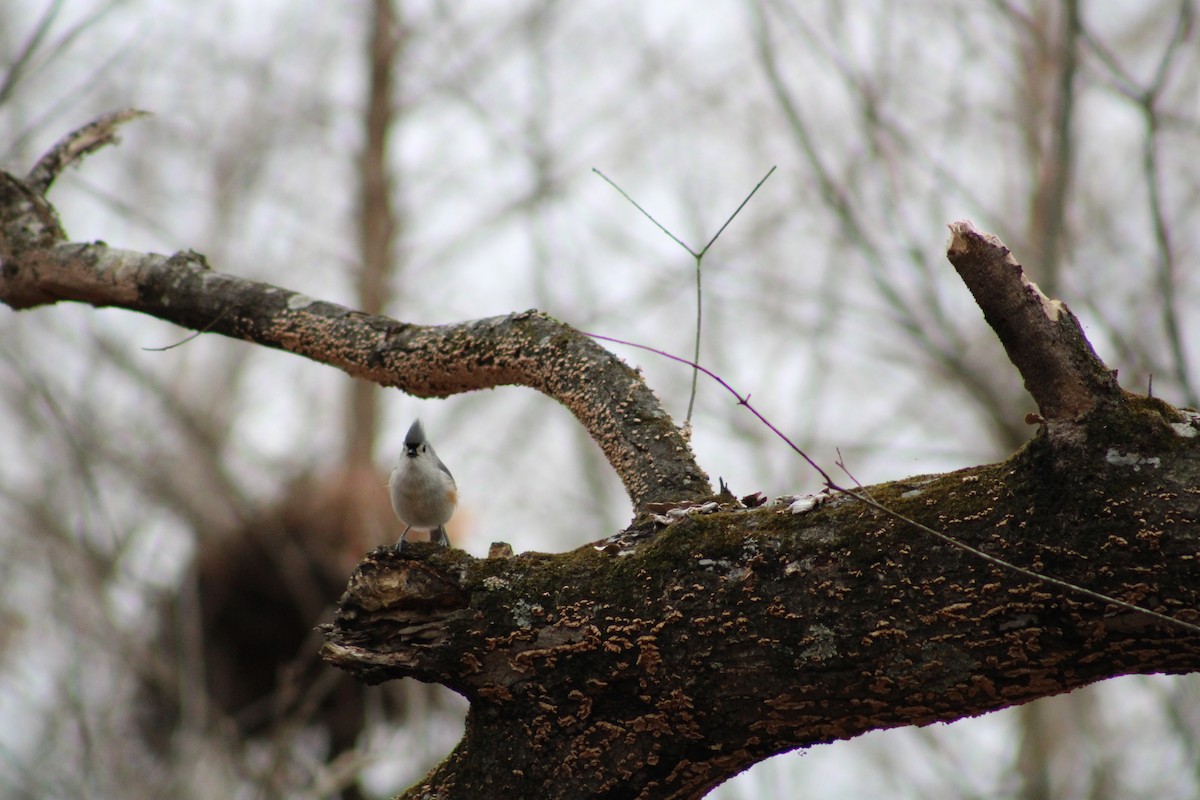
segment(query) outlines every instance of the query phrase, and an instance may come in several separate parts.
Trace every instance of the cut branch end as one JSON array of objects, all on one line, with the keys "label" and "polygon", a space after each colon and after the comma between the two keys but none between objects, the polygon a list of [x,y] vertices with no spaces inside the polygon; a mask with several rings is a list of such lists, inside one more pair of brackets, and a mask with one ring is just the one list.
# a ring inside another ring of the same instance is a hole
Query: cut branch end
[{"label": "cut branch end", "polygon": [[1049,298],[1027,277],[1021,265],[997,236],[979,231],[968,220],[950,224],[951,236],[947,256],[981,308],[988,323],[998,335],[1010,359],[1020,372],[1044,419],[1050,422],[1072,422],[1080,420],[1099,405],[1119,401],[1122,395],[1112,372],[1099,358],[1087,340],[1077,319],[1063,303]]}]

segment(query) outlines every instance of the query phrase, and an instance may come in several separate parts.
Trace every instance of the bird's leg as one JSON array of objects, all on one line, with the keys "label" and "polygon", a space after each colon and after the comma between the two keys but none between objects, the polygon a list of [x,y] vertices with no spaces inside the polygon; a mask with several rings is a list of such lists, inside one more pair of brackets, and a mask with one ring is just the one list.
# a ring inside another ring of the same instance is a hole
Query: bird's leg
[{"label": "bird's leg", "polygon": [[439,544],[443,547],[449,548],[451,545],[445,530],[444,526],[439,526],[431,532],[431,540],[435,543]]},{"label": "bird's leg", "polygon": [[411,526],[407,526],[397,542],[393,546],[394,552],[398,553],[402,552],[403,546],[405,542],[407,534],[411,528]]}]

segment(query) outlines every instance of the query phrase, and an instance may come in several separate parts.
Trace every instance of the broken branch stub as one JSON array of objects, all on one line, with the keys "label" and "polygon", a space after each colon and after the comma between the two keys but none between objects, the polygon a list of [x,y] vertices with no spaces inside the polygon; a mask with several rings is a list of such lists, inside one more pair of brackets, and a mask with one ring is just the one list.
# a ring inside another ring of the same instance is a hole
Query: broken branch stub
[{"label": "broken branch stub", "polygon": [[1062,302],[1048,298],[1029,280],[1011,252],[996,236],[978,231],[971,222],[961,221],[950,224],[951,236],[947,256],[981,308],[988,323],[997,334],[1010,359],[1019,371],[1043,418],[1049,422],[1071,422],[1080,420],[1098,406],[1120,401],[1122,394],[1112,371],[1101,361],[1084,335],[1078,320]]}]

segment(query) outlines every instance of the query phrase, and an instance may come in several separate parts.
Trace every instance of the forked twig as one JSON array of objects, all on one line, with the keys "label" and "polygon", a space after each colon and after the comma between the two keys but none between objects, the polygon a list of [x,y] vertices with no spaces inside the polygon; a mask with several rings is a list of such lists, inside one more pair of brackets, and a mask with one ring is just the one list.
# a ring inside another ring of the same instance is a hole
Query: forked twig
[{"label": "forked twig", "polygon": [[702,321],[702,259],[724,231],[777,168],[773,165],[710,239],[699,251],[694,250],[658,221],[619,186],[596,167],[592,170],[616,190],[658,228],[693,257],[696,263],[696,319],[693,364],[693,377],[685,423],[685,429],[690,428],[697,390],[699,368],[694,365],[699,362]]}]

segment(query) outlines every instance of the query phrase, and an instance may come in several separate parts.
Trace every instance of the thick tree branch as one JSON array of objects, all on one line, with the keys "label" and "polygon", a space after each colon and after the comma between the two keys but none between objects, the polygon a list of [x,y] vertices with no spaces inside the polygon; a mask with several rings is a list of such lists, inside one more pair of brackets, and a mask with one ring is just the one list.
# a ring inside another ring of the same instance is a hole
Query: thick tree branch
[{"label": "thick tree branch", "polygon": [[274,286],[211,271],[197,253],[182,253],[171,257],[120,250],[102,245],[61,244],[5,258],[0,270],[0,300],[17,309],[66,300],[137,310],[191,329],[217,333],[298,354],[341,369],[350,374],[421,397],[442,397],[506,384],[539,389],[571,410],[601,447],[623,481],[636,508],[652,502],[704,496],[711,491],[685,440],[638,374],[583,333],[534,311],[452,325],[420,326],[366,314]]},{"label": "thick tree branch", "polygon": [[[406,676],[446,684],[472,700],[464,739],[453,755],[406,796],[453,798],[483,795],[534,798],[632,797],[693,798],[762,758],[800,746],[849,738],[869,730],[957,719],[1025,702],[1121,674],[1200,671],[1200,636],[1135,613],[1068,595],[970,556],[844,496],[799,515],[785,503],[749,511],[731,503],[715,513],[688,515],[653,536],[649,527],[560,556],[533,554],[484,561],[423,546],[400,557],[381,549],[359,565],[326,636],[325,659],[371,683]],[[1200,456],[1193,422],[1159,461],[1079,456],[1071,478],[1054,477],[1060,457],[1044,435],[1007,463],[865,488],[864,492],[889,507],[995,555],[1185,620],[1200,623],[1200,499]]]}]

